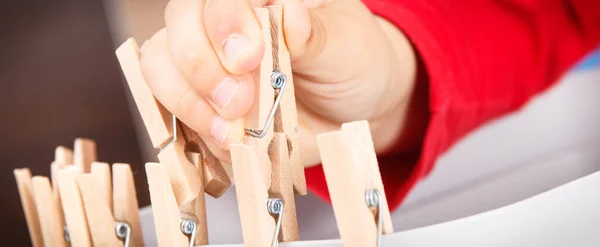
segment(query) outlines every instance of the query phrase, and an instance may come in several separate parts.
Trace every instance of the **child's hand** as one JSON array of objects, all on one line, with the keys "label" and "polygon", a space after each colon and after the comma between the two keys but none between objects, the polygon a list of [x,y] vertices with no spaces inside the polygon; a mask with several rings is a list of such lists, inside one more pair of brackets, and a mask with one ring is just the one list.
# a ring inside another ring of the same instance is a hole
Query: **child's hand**
[{"label": "child's hand", "polygon": [[283,1],[249,0],[171,0],[165,12],[166,28],[160,31],[142,47],[142,70],[151,89],[159,101],[182,121],[201,135],[214,154],[225,161],[229,161],[227,150],[231,142],[238,142],[244,133],[244,123],[240,121],[249,111],[254,102],[255,84],[250,73],[259,67],[264,51],[264,42],[260,25],[253,11],[253,7],[263,7],[270,4],[282,4],[284,9],[284,34],[291,56],[300,126],[301,145],[305,167],[320,162],[315,136],[320,133],[338,129],[341,123],[366,119],[370,122],[377,151],[385,150],[397,139],[404,120],[408,98],[412,90],[415,74],[415,59],[411,46],[400,31],[385,21],[374,17],[359,0],[287,0]]}]

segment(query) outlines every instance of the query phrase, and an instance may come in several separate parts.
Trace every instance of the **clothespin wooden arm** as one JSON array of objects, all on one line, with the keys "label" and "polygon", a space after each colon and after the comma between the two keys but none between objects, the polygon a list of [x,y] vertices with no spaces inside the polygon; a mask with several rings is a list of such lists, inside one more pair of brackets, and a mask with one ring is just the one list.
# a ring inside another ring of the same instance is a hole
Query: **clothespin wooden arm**
[{"label": "clothespin wooden arm", "polygon": [[231,165],[222,164],[220,160],[211,153],[209,149],[197,133],[182,123],[181,126],[186,143],[185,151],[188,155],[196,153],[200,155],[196,163],[192,162],[196,167],[198,169],[202,169],[204,188],[205,192],[215,198],[219,197],[231,186],[232,174]]},{"label": "clothespin wooden arm", "polygon": [[292,169],[288,152],[288,140],[285,133],[276,133],[269,147],[269,156],[271,157],[272,167],[272,173],[271,186],[269,190],[269,196],[272,198],[278,198],[282,200],[284,206],[283,215],[280,232],[279,241],[283,242],[298,241],[299,239],[299,234],[292,177]]},{"label": "clothespin wooden arm", "polygon": [[115,229],[115,221],[112,212],[112,190],[109,165],[105,163],[94,162],[91,168],[92,172],[87,174],[80,174],[75,178],[80,191],[90,231],[93,246],[123,246],[123,242],[121,242],[117,236]]},{"label": "clothespin wooden arm", "polygon": [[261,161],[257,153],[258,147],[245,144],[235,144],[230,147],[234,175],[236,183],[236,192],[244,242],[246,247],[265,247],[271,245],[276,228],[275,221],[271,216],[267,208],[268,194],[268,188],[265,183],[264,173],[260,163]]},{"label": "clothespin wooden arm", "polygon": [[80,246],[84,247],[88,246],[92,247],[92,243],[87,220],[79,188],[77,184],[76,177],[82,172],[77,166],[68,166],[57,172],[58,185],[66,221],[68,235],[72,246]]},{"label": "clothespin wooden arm", "polygon": [[171,179],[178,205],[181,206],[194,200],[199,194],[201,181],[193,165],[188,162],[184,153],[185,140],[179,136],[179,139],[176,133],[182,133],[178,128],[176,120],[155,98],[147,85],[141,72],[139,47],[134,40],[130,38],[119,47],[116,51],[117,56],[126,79],[154,147],[160,148],[159,159],[162,164],[166,166]]},{"label": "clothespin wooden arm", "polygon": [[21,201],[31,240],[32,246],[36,247],[40,247],[44,246],[43,238],[35,201],[33,194],[32,185],[31,178],[32,180],[31,172],[26,168],[22,168],[20,169],[15,169],[14,173]]},{"label": "clothespin wooden arm", "polygon": [[91,170],[91,166],[92,162],[96,161],[97,157],[96,150],[96,144],[93,140],[84,138],[76,138],[74,145],[74,152],[73,156],[74,164],[80,169],[82,173],[89,173]]},{"label": "clothespin wooden arm", "polygon": [[294,83],[289,50],[288,50],[283,31],[283,10],[281,6],[268,6],[270,21],[270,27],[272,35],[272,44],[274,56],[273,59],[273,69],[285,75],[286,81],[285,90],[279,92],[283,94],[279,103],[279,108],[275,116],[273,128],[275,132],[280,132],[285,133],[288,147],[287,154],[288,152],[291,168],[291,178],[295,194],[306,195],[307,192],[305,179],[304,168],[301,162],[301,149],[299,139],[299,129],[298,116],[296,107]]},{"label": "clothespin wooden arm", "polygon": [[[154,147],[161,149],[157,157],[162,164],[151,163],[146,165],[157,235],[161,246],[179,246],[187,240],[186,234],[193,238],[195,243],[202,243],[206,240],[205,235],[206,227],[204,194],[203,169],[197,169],[188,159],[185,152],[186,141],[180,125],[174,116],[168,112],[155,98],[146,84],[140,69],[139,50],[137,45],[133,39],[129,39],[116,50],[122,68]],[[220,187],[221,191],[213,193],[213,195],[220,195],[224,190]],[[181,226],[180,222],[186,223],[190,228]],[[169,177],[168,181],[163,180]]]},{"label": "clothespin wooden arm", "polygon": [[[226,171],[223,165],[208,151],[203,142],[196,133],[183,124],[179,123],[155,98],[146,83],[140,70],[139,57],[139,49],[134,39],[129,39],[116,50],[118,58],[132,94],[143,120],[152,143],[155,148],[161,148],[159,155],[160,162],[168,166],[174,182],[173,186],[177,192],[176,197],[180,206],[193,200],[199,188],[199,183],[204,183],[206,192],[213,197],[220,197],[231,184],[230,178],[223,176]],[[198,145],[198,152],[203,154],[203,161],[204,176],[200,177],[190,168],[194,167],[185,158],[184,150],[188,147],[188,142]]]},{"label": "clothespin wooden arm", "polygon": [[41,176],[34,176],[32,179],[32,186],[37,208],[37,210],[40,220],[41,228],[45,246],[49,246],[64,247],[68,246],[64,236],[64,226],[62,220],[62,209],[59,210],[54,202],[52,187],[48,178]]},{"label": "clothespin wooden arm", "polygon": [[[332,203],[341,239],[344,247],[376,247],[379,240],[378,224],[382,224],[382,234],[393,233],[393,228],[375,153],[368,122],[364,121],[343,124],[341,130],[323,134],[317,136],[317,141]],[[382,221],[378,223],[372,210],[375,206],[376,215],[380,214]]]},{"label": "clothespin wooden arm", "polygon": [[[294,123],[290,119],[289,115],[296,115],[295,106],[291,107],[289,100],[293,100],[293,86],[289,82],[292,75],[286,75],[281,70],[279,61],[290,60],[286,50],[281,27],[282,15],[282,7],[274,6],[266,8],[256,8],[255,12],[262,27],[265,43],[265,53],[260,67],[255,73],[257,84],[256,102],[247,117],[247,138],[244,144],[236,144],[231,146],[231,156],[234,176],[236,183],[236,191],[245,246],[269,246],[280,241],[294,241],[299,239],[294,197],[293,171],[289,147],[290,139],[281,126],[291,127]],[[291,91],[292,95],[285,93]]]},{"label": "clothespin wooden arm", "polygon": [[162,164],[154,163],[146,163],[146,169],[154,219],[154,224],[156,228],[156,234],[158,245],[159,247],[182,246],[189,246],[189,241],[185,234],[182,233],[182,217],[174,195],[170,180],[165,168]]},{"label": "clothespin wooden arm", "polygon": [[138,207],[137,195],[130,165],[122,163],[117,163],[112,165],[113,201],[113,207],[114,217],[117,222],[123,222],[129,224],[130,230],[130,238],[129,246],[134,247],[143,247],[144,245],[142,233],[142,229]]}]

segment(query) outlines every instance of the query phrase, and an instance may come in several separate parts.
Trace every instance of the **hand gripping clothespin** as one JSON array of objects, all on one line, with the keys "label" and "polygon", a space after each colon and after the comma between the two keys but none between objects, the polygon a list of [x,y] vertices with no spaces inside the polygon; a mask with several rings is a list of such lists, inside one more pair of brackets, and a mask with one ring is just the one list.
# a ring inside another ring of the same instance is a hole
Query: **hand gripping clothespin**
[{"label": "hand gripping clothespin", "polygon": [[[180,125],[175,116],[168,112],[155,98],[147,85],[141,72],[139,48],[134,40],[130,38],[117,49],[116,53],[126,79],[154,147],[160,149],[158,156],[160,163],[147,163],[146,168],[158,241],[160,246],[184,246],[198,244],[205,244],[207,240],[207,234],[204,192],[216,197],[220,196],[231,183],[220,163],[201,163],[202,167],[197,167],[189,161],[186,152],[187,140],[194,141],[195,146],[203,148],[201,140],[188,136],[182,130],[185,126]],[[211,154],[197,149],[193,152],[204,154],[203,161],[214,161],[215,159],[204,158]],[[205,188],[209,188],[208,192]]]},{"label": "hand gripping clothespin", "polygon": [[317,142],[336,220],[340,236],[344,247],[372,247],[381,246],[381,234],[393,233],[393,228],[382,181],[380,176],[377,159],[370,131],[368,121],[359,121],[343,124],[341,130],[322,134],[317,137]]},{"label": "hand gripping clothespin", "polygon": [[254,73],[257,84],[256,102],[247,117],[247,138],[245,143],[231,145],[231,156],[244,242],[246,247],[276,246],[279,241],[294,241],[299,239],[294,198],[294,191],[300,194],[306,194],[304,172],[300,162],[298,141],[297,137],[298,125],[289,55],[283,36],[282,22],[283,14],[281,6],[270,6],[266,8],[256,8],[255,12],[262,27],[265,44],[265,52],[260,68]]}]

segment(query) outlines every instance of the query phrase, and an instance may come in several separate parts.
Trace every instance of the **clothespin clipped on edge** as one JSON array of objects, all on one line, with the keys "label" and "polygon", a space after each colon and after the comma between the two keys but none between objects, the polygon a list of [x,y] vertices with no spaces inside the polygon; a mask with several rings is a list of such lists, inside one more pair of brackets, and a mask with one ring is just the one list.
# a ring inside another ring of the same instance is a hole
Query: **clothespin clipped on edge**
[{"label": "clothespin clipped on edge", "polygon": [[[220,196],[230,184],[230,180],[216,181],[223,178],[229,179],[228,175],[212,176],[204,176],[204,167],[197,168],[189,161],[186,152],[186,138],[176,118],[165,109],[154,97],[147,85],[141,72],[139,47],[134,39],[130,38],[115,50],[126,79],[154,147],[160,149],[158,156],[160,163],[147,163],[146,167],[157,236],[160,246],[177,246],[203,244],[207,243],[207,231],[204,193],[206,188],[205,184],[222,183],[222,186],[210,186],[222,191],[207,192],[208,194]],[[219,168],[214,163],[212,168]],[[209,166],[203,162],[202,166]]]},{"label": "clothespin clipped on edge", "polygon": [[299,136],[299,127],[298,116],[296,108],[295,91],[292,72],[290,54],[287,47],[283,31],[283,10],[281,6],[268,6],[270,21],[270,27],[271,33],[277,36],[272,38],[273,56],[273,71],[278,71],[285,76],[285,88],[280,90],[282,96],[274,120],[274,124],[273,128],[275,132],[282,132],[286,134],[287,147],[291,169],[291,176],[294,192],[300,195],[306,195],[307,191],[304,170],[301,160],[301,150]]},{"label": "clothespin clipped on edge", "polygon": [[343,124],[341,130],[322,134],[317,137],[317,142],[336,220],[340,236],[344,247],[372,247],[381,246],[381,234],[393,233],[393,227],[380,173],[368,122],[364,120]]},{"label": "clothespin clipped on edge", "polygon": [[51,165],[51,179],[54,203],[59,213],[59,220],[60,229],[65,229],[66,225],[65,221],[65,217],[63,213],[63,209],[62,202],[60,196],[60,192],[58,186],[58,179],[57,177],[58,171],[64,168],[69,165],[74,165],[74,154],[72,150],[62,146],[60,146],[55,149],[55,158]]},{"label": "clothespin clipped on edge", "polygon": [[[75,154],[70,149],[60,146],[55,149],[55,159],[51,165],[52,186],[49,179],[43,176],[32,176],[27,168],[14,170],[21,196],[27,198],[23,200],[29,227],[38,228],[30,231],[35,238],[34,246],[69,246],[69,242],[74,246],[103,246],[107,244],[113,246],[143,246],[137,200],[131,170],[128,164],[117,164],[113,165],[114,181],[114,201],[112,196],[109,165],[105,163],[94,162],[96,155],[95,144],[92,140],[79,138],[75,142]],[[68,231],[65,225],[65,217],[62,212],[68,215],[67,217],[72,230]],[[113,204],[117,221],[122,221],[115,225],[112,211]],[[83,173],[83,167],[89,167],[92,173]],[[125,242],[113,241],[117,236]],[[59,193],[62,188],[63,198]],[[63,210],[63,199],[65,204],[65,210]],[[36,219],[31,215],[37,215]]]},{"label": "clothespin clipped on edge", "polygon": [[[246,130],[248,137],[245,143],[231,145],[231,154],[234,177],[236,182],[236,191],[245,247],[275,246],[280,241],[295,241],[299,239],[294,197],[294,189],[301,194],[306,193],[303,168],[298,172],[294,173],[300,162],[297,134],[297,120],[290,62],[284,39],[282,26],[283,14],[281,6],[270,6],[266,8],[256,8],[255,12],[262,26],[265,43],[265,53],[260,67],[255,74],[255,79],[258,83],[256,101],[247,118],[248,129]],[[288,143],[292,146],[290,151]]]},{"label": "clothespin clipped on edge", "polygon": [[[55,158],[51,165],[51,184],[47,177],[39,176],[34,176],[32,180],[32,186],[35,200],[40,221],[43,238],[46,246],[57,246],[55,247],[69,246],[65,235],[66,223],[59,191],[57,173],[63,168],[74,165],[74,153],[72,150],[62,146],[55,148]],[[91,140],[79,138],[75,140],[75,147],[80,146],[77,148],[80,164],[84,158],[90,160],[95,159],[95,143]]]},{"label": "clothespin clipped on edge", "polygon": [[92,245],[88,223],[80,191],[77,185],[76,179],[78,175],[91,170],[91,163],[96,160],[96,146],[94,141],[88,139],[78,138],[75,142],[73,154],[73,164],[66,165],[61,169],[55,172],[56,183],[61,202],[65,220],[64,237],[73,246],[80,246],[84,247]]},{"label": "clothespin clipped on edge", "polygon": [[14,169],[14,173],[20,197],[28,228],[32,246],[37,247],[43,247],[44,245],[42,233],[32,188],[32,178],[30,170],[27,168],[22,168],[18,169]]},{"label": "clothespin clipped on edge", "polygon": [[108,163],[94,162],[91,166],[91,173],[81,174],[77,175],[76,180],[77,185],[80,191],[87,219],[93,246],[144,246],[138,209],[137,199],[133,177],[130,166],[127,164],[117,163],[112,165],[112,171],[113,175],[111,180],[111,168]]},{"label": "clothespin clipped on edge", "polygon": [[[173,187],[179,192],[176,196],[179,206],[196,198],[199,187],[198,179],[204,184],[205,192],[216,198],[220,197],[231,185],[230,170],[227,165],[223,164],[208,151],[206,146],[196,133],[185,125],[181,123],[156,100],[145,80],[141,72],[139,47],[133,38],[129,38],[115,51],[134,100],[137,106],[154,148],[160,149],[159,161],[167,166],[168,170],[172,171]],[[200,177],[192,170],[193,166],[185,158],[185,152],[201,153],[204,161],[202,165],[204,177]]]}]

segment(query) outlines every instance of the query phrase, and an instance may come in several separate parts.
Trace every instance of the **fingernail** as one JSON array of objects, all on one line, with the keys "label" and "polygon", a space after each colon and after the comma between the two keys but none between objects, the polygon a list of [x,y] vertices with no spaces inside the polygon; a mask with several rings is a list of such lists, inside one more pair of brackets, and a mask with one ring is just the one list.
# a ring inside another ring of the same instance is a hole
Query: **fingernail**
[{"label": "fingernail", "polygon": [[217,86],[213,94],[213,98],[212,99],[215,104],[219,109],[223,109],[230,103],[239,87],[240,83],[239,81],[233,78],[227,77],[220,82]]},{"label": "fingernail", "polygon": [[223,142],[227,137],[230,127],[230,125],[228,121],[219,116],[215,116],[212,121],[211,126],[211,134],[216,141],[221,144],[223,143]]},{"label": "fingernail", "polygon": [[226,39],[223,44],[223,48],[226,59],[230,61],[234,61],[242,54],[248,49],[248,43],[249,43],[247,38],[241,35],[237,34],[233,34]]}]

